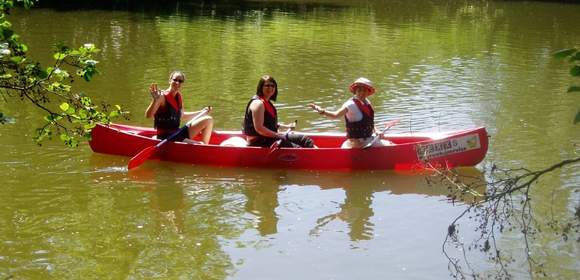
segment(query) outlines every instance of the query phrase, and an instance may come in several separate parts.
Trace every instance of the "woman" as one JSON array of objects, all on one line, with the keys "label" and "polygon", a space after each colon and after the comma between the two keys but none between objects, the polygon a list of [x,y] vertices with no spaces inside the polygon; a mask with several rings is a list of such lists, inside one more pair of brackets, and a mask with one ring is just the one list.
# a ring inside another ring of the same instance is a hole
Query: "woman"
[{"label": "woman", "polygon": [[373,133],[379,133],[374,126],[374,110],[370,102],[367,98],[375,93],[375,89],[371,81],[363,77],[356,79],[348,88],[354,97],[346,101],[339,110],[335,111],[326,110],[313,103],[308,105],[320,114],[333,119],[339,118],[344,116],[346,124],[347,136],[347,140],[342,144],[342,148],[361,148],[371,143],[373,147],[387,145],[391,144],[387,140],[373,141]]},{"label": "woman", "polygon": [[[180,123],[182,119],[187,122],[204,111],[190,112],[184,112],[182,106],[182,96],[180,92],[181,87],[185,80],[185,75],[179,71],[173,71],[169,77],[169,86],[165,91],[160,91],[156,83],[151,84],[149,91],[153,98],[146,111],[146,118],[154,118],[154,126],[156,129],[158,139],[165,139],[177,131],[180,127]],[[188,123],[187,123],[188,129],[183,131],[171,140],[174,141],[182,141],[192,143],[199,143],[191,139],[201,133],[203,144],[209,144],[213,126],[213,118],[207,115],[203,115]],[[208,107],[208,114],[212,107]]]},{"label": "woman", "polygon": [[279,124],[277,117],[277,110],[271,101],[276,101],[278,93],[277,84],[274,78],[266,75],[260,78],[256,91],[256,95],[251,98],[246,108],[243,126],[243,131],[249,146],[269,147],[280,139],[280,147],[314,147],[312,140],[308,136],[278,132],[278,128],[287,129],[294,129],[295,123],[291,125]]}]

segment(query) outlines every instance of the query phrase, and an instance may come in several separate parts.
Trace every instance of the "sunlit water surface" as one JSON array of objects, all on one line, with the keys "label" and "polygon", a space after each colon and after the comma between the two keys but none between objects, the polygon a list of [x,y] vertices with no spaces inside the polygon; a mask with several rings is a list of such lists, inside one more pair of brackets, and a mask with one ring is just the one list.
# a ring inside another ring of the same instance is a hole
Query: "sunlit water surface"
[{"label": "sunlit water surface", "polygon": [[[534,2],[464,3],[430,1],[394,2],[323,1],[327,4],[290,1],[294,3],[252,3],[243,7],[178,6],[170,13],[87,10],[78,11],[41,9],[15,12],[10,18],[35,57],[48,64],[51,45],[59,41],[75,46],[91,41],[103,50],[98,58],[101,73],[90,85],[77,80],[74,85],[102,100],[121,105],[132,114],[126,124],[151,125],[142,115],[150,99],[147,87],[152,81],[165,85],[169,71],[181,68],[187,75],[183,90],[185,106],[191,111],[212,104],[217,129],[239,129],[244,108],[262,74],[271,74],[278,80],[280,93],[277,104],[282,122],[297,119],[301,131],[343,131],[342,120],[325,120],[307,108],[307,103],[316,102],[327,108],[337,108],[349,97],[348,84],[361,75],[373,80],[378,90],[372,97],[378,123],[397,118],[402,121],[391,132],[440,131],[486,126],[491,136],[486,163],[464,172],[483,179],[483,166],[492,162],[505,167],[543,168],[578,153],[580,129],[572,124],[580,98],[564,92],[573,81],[568,75],[569,64],[551,59],[550,52],[580,43],[577,21],[580,6]],[[94,154],[87,145],[71,150],[54,141],[38,147],[30,140],[43,114],[16,99],[9,99],[0,109],[16,118],[16,123],[0,126],[1,152],[0,161],[0,279],[342,279],[448,279],[447,261],[440,250],[449,224],[465,207],[464,202],[447,202],[445,185],[425,183],[428,175],[404,174],[389,171],[348,173],[203,167],[152,161],[129,173],[126,168],[128,158]],[[567,216],[579,200],[580,168],[573,166],[550,175],[533,193],[539,221],[546,221],[549,215]],[[549,272],[561,278],[573,278],[580,270],[577,245],[549,237],[534,242],[539,258],[550,265]],[[522,256],[521,236],[509,233],[498,240],[512,255]],[[471,267],[482,274],[492,269],[485,256],[476,251],[468,251]],[[468,242],[476,237],[475,222],[466,219],[461,226],[462,238]],[[510,270],[519,278],[529,278],[525,261]],[[464,252],[450,247],[451,255],[462,258]]]}]

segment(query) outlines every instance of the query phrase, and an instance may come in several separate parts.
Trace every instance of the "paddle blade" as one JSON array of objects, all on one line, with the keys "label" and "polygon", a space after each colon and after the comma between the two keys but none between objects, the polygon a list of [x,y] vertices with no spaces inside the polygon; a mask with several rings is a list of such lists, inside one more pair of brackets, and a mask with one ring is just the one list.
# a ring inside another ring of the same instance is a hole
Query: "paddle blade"
[{"label": "paddle blade", "polygon": [[140,152],[132,158],[130,160],[128,164],[128,168],[129,170],[134,168],[142,164],[143,163],[154,154],[155,154],[157,150],[157,146],[151,146],[146,148]]}]

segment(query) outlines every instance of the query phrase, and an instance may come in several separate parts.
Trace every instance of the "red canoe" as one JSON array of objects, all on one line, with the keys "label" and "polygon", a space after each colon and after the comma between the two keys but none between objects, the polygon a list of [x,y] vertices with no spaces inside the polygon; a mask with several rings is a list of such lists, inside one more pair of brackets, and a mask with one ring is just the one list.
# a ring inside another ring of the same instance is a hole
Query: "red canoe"
[{"label": "red canoe", "polygon": [[[430,165],[448,167],[473,166],[484,160],[488,147],[488,139],[485,127],[450,132],[386,134],[386,138],[395,145],[365,149],[341,149],[340,147],[345,138],[345,133],[304,133],[313,139],[318,148],[281,148],[277,149],[249,147],[219,146],[224,141],[234,136],[242,137],[241,132],[227,131],[214,131],[209,145],[191,144],[176,142],[167,143],[151,158],[184,163],[223,166],[233,166],[271,168],[287,168],[323,170],[375,170],[424,168]],[[93,130],[90,145],[94,152],[132,157],[148,147],[156,144],[160,141],[151,137],[155,134],[154,129],[142,127],[117,124],[97,125]]]}]

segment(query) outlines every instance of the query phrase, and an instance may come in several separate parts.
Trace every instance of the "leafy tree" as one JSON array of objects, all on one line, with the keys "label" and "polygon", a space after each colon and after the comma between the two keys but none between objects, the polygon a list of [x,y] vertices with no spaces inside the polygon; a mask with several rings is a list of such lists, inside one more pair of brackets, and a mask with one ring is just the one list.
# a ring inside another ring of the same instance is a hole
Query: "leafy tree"
[{"label": "leafy tree", "polygon": [[[121,107],[104,104],[100,106],[95,105],[91,98],[82,92],[76,93],[72,91],[71,83],[78,77],[88,82],[99,73],[96,66],[98,62],[92,57],[100,51],[92,44],[86,44],[76,49],[70,48],[60,43],[56,45],[53,56],[54,62],[50,67],[44,67],[27,56],[28,46],[19,40],[19,36],[13,29],[8,17],[12,8],[18,4],[28,8],[33,5],[33,0],[0,0],[0,93],[2,100],[7,101],[17,97],[26,100],[46,113],[43,126],[37,129],[34,139],[38,144],[56,134],[67,146],[76,147],[81,139],[90,139],[90,132],[97,123],[109,123],[111,118],[121,115]],[[0,123],[4,124],[12,120],[0,111]]]},{"label": "leafy tree", "polygon": [[[568,61],[573,64],[570,70],[570,74],[571,76],[580,78],[580,51],[574,47],[570,49],[565,49],[555,52],[553,56],[558,59],[564,59],[568,58]],[[568,92],[580,92],[580,85],[573,85],[568,88]],[[580,108],[576,115],[574,122],[576,124],[580,122]]]}]

